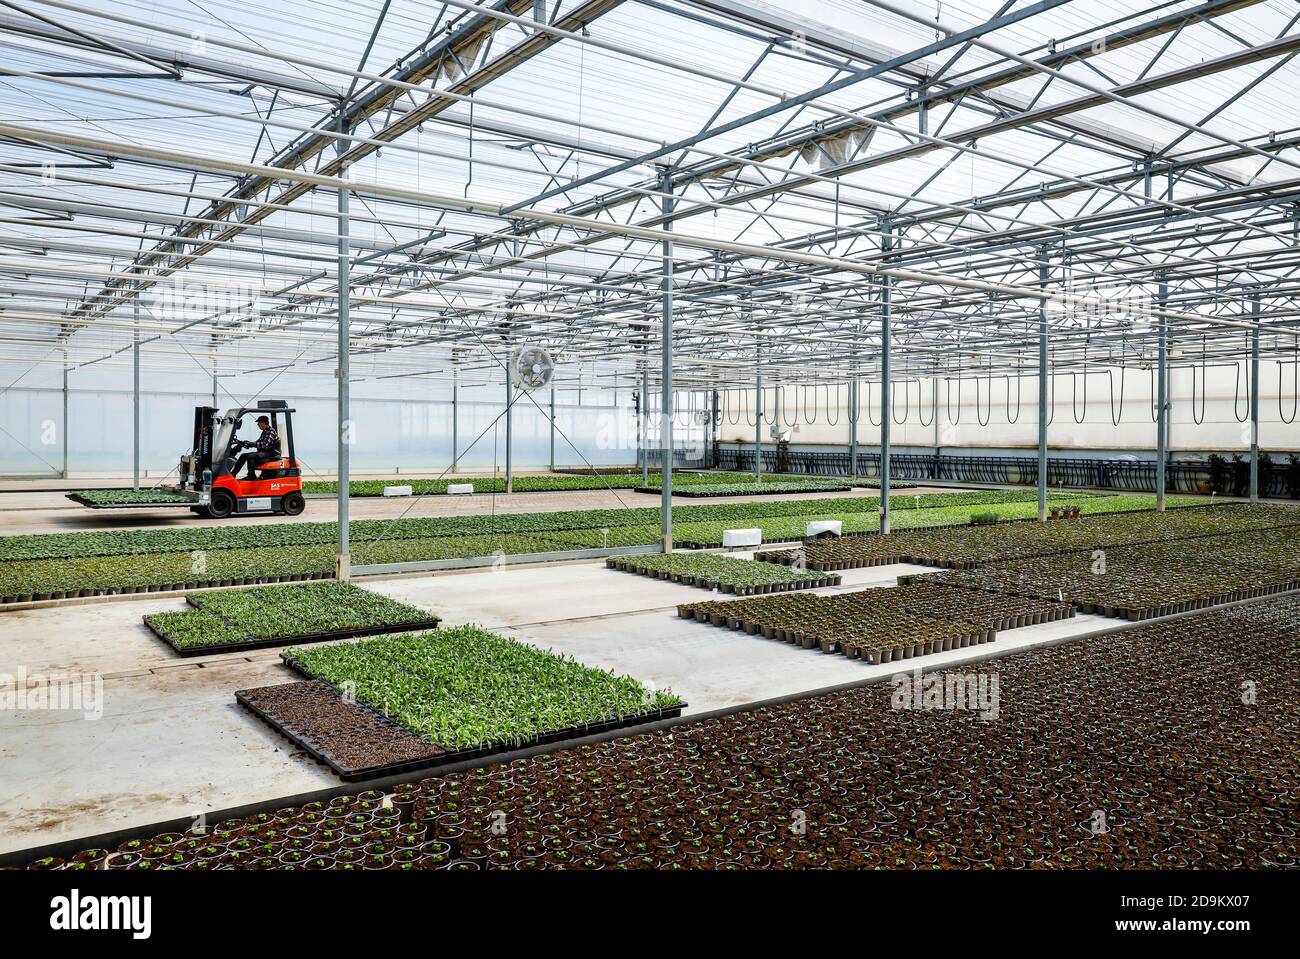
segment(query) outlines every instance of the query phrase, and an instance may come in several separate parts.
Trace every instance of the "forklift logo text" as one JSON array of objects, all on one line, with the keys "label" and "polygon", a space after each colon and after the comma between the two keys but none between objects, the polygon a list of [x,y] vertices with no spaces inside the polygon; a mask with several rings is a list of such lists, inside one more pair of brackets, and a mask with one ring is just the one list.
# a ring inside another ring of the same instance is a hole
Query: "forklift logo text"
[{"label": "forklift logo text", "polygon": [[103,677],[99,674],[57,673],[45,675],[28,675],[25,668],[20,667],[16,675],[0,673],[0,711],[16,710],[80,711],[85,719],[97,720],[103,717]]}]

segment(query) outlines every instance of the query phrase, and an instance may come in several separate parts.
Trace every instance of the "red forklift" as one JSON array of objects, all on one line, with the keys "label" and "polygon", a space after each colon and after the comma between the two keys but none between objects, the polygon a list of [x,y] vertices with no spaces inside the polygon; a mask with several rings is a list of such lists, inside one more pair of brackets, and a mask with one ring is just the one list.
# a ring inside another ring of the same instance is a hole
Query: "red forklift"
[{"label": "red forklift", "polygon": [[[194,417],[194,438],[191,452],[180,458],[180,484],[171,488],[191,501],[190,509],[198,515],[215,518],[254,513],[268,513],[295,516],[304,512],[305,501],[302,491],[301,466],[295,457],[292,421],[293,411],[284,400],[259,400],[256,406],[229,409],[223,413],[215,407],[196,407]],[[253,442],[237,438],[247,413],[267,417],[281,439],[280,456],[254,468],[255,479],[240,479],[234,475],[240,449],[252,448]]]}]

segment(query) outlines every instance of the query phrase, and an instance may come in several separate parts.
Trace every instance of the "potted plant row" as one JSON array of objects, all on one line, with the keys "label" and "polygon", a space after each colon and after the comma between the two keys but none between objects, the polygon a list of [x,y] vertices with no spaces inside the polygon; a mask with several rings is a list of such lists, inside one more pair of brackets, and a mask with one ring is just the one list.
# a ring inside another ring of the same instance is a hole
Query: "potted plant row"
[{"label": "potted plant row", "polygon": [[874,663],[905,659],[994,640],[995,630],[971,622],[926,616],[903,611],[898,605],[872,600],[875,589],[829,596],[805,594],[738,601],[683,604],[677,608],[680,616],[710,623],[830,653],[839,652]]},{"label": "potted plant row", "polygon": [[[1040,648],[990,664],[934,672],[933,690],[972,692],[996,679],[1009,704],[993,714],[980,696],[931,704],[911,683],[882,683],[710,717],[665,729],[481,764],[406,783],[220,821],[204,832],[139,835],[115,846],[32,862],[32,869],[229,870],[688,870],[1295,869],[1300,860],[1292,813],[1295,779],[1289,764],[1300,700],[1286,677],[1300,631],[1300,598],[1281,597],[1075,643]],[[1242,675],[1272,675],[1253,706],[1241,700]]]},{"label": "potted plant row", "polygon": [[802,572],[782,569],[733,557],[705,554],[670,553],[641,556],[613,557],[605,561],[608,568],[650,576],[692,586],[739,595],[750,595],[826,586],[839,585],[839,575]]}]

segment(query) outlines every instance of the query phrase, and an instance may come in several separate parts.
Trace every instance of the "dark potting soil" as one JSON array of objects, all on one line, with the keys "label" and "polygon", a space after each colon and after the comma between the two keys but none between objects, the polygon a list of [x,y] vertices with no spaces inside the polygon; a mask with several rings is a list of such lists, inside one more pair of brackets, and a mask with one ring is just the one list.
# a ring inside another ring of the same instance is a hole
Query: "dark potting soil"
[{"label": "dark potting soil", "polygon": [[345,702],[332,686],[317,680],[306,681],[238,691],[236,695],[239,701],[255,711],[274,726],[301,741],[337,770],[351,775],[354,771],[433,760],[443,755],[442,749],[405,730],[366,707]]}]

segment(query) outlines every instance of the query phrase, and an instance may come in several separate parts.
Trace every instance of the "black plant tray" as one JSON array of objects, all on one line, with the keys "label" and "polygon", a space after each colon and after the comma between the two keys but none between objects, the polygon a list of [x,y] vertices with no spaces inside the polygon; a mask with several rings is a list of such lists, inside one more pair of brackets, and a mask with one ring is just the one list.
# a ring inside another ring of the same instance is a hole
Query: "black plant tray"
[{"label": "black plant tray", "polygon": [[[449,764],[542,745],[546,745],[679,717],[688,704],[680,701],[677,705],[620,718],[614,718],[580,727],[568,727],[543,733],[516,741],[490,743],[481,746],[445,752],[440,756],[412,768]],[[281,657],[290,668],[305,678],[330,683],[281,653]],[[382,767],[366,771],[366,777],[388,776],[405,771],[409,764],[400,766]],[[408,730],[369,707],[364,706],[407,734],[411,735]],[[300,741],[294,734],[284,733],[295,742]]]},{"label": "black plant tray", "polygon": [[166,643],[181,657],[228,652],[237,652],[272,647],[308,644],[368,636],[437,628],[442,620],[436,617],[426,620],[414,621],[402,624],[336,630],[325,632],[259,639],[241,643],[230,643],[182,648],[145,618],[144,623],[147,628]]},{"label": "black plant tray", "polygon": [[720,583],[706,578],[675,574],[665,577],[656,570],[637,568],[632,559],[610,558],[606,562],[607,568],[623,572],[646,576],[653,579],[661,579],[683,585],[712,590],[716,587],[720,592],[740,596],[756,596],[841,585],[842,577],[836,573],[826,573],[817,578],[796,582],[758,584],[748,587]]},{"label": "black plant tray", "polygon": [[66,498],[82,506],[93,509],[143,509],[187,507],[196,505],[196,502],[188,499],[159,503],[97,503],[74,494],[66,494]]},{"label": "black plant tray", "polygon": [[[353,768],[342,765],[328,752],[306,736],[280,722],[245,696],[246,691],[236,691],[237,702],[249,710],[294,744],[328,767],[344,781],[353,782],[419,770],[447,762],[445,753],[430,756],[421,760],[377,766]],[[396,723],[364,704],[351,704],[357,709],[373,715],[382,725],[393,728],[394,732],[405,737],[413,737],[411,733]],[[431,748],[438,749],[437,745],[429,744]]]}]

